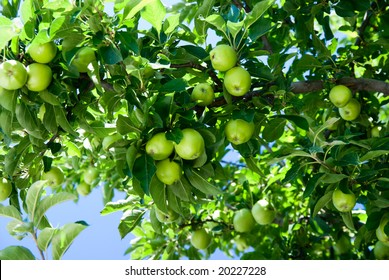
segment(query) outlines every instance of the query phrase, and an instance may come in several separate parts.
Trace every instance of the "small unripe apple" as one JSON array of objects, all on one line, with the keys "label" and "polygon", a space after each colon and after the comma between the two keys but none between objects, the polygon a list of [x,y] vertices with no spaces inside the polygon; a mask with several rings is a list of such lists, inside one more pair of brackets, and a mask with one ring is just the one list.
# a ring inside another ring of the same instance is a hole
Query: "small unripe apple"
[{"label": "small unripe apple", "polygon": [[191,95],[191,99],[198,102],[197,104],[201,106],[205,106],[210,105],[213,101],[215,97],[214,91],[212,87],[207,83],[198,83],[194,88]]},{"label": "small unripe apple", "polygon": [[339,108],[339,113],[342,118],[347,121],[352,121],[356,119],[360,114],[361,109],[361,105],[358,100],[357,100],[353,98],[343,107]]},{"label": "small unripe apple", "polygon": [[180,180],[182,173],[182,169],[180,165],[176,162],[169,159],[164,159],[166,160],[159,161],[156,165],[156,175],[159,180],[163,183],[167,185],[171,185]]},{"label": "small unripe apple", "polygon": [[352,93],[350,89],[347,87],[343,85],[337,85],[332,88],[329,94],[329,98],[330,100],[336,107],[341,108],[345,106],[350,101],[352,97]]},{"label": "small unripe apple", "polygon": [[237,54],[235,50],[230,46],[229,45],[221,44],[222,45],[217,45],[215,48],[210,51],[210,55],[211,63],[214,69],[216,70],[223,71],[223,72],[228,70],[235,66],[237,62]]},{"label": "small unripe apple", "polygon": [[371,137],[377,138],[375,137],[380,137],[380,133],[381,127],[376,126],[372,128],[371,131]]},{"label": "small unripe apple", "polygon": [[227,140],[236,145],[242,144],[245,143],[251,139],[253,135],[255,128],[255,126],[253,122],[248,122],[242,119],[237,119],[233,120],[233,119],[229,121],[228,122],[225,128],[225,133]]},{"label": "small unripe apple", "polygon": [[10,195],[12,191],[12,185],[7,179],[3,178],[0,181],[0,202],[6,200]]},{"label": "small unripe apple", "polygon": [[27,71],[25,67],[21,62],[14,60],[8,60],[0,64],[0,87],[1,87],[7,90],[14,90],[22,88],[25,84],[27,80]]},{"label": "small unripe apple", "polygon": [[32,59],[36,62],[44,64],[46,64],[53,60],[56,55],[57,51],[57,46],[52,42],[47,42],[49,43],[39,44],[33,44],[29,47],[27,51],[30,55]]},{"label": "small unripe apple", "polygon": [[272,223],[274,219],[276,214],[275,212],[267,200],[263,199],[261,199],[254,204],[252,208],[252,214],[256,222],[261,225],[265,225],[270,224]]},{"label": "small unripe apple", "polygon": [[167,140],[166,137],[165,133],[161,132],[154,135],[146,144],[146,153],[150,155],[154,160],[163,160],[169,157],[173,151],[174,149],[174,145],[172,141],[171,140]]},{"label": "small unripe apple", "polygon": [[381,260],[389,260],[389,245],[386,244],[381,241],[377,241],[375,245],[373,250],[375,258]]},{"label": "small unripe apple", "polygon": [[53,166],[50,170],[44,173],[43,172],[42,178],[43,180],[47,180],[48,185],[53,188],[58,187],[63,183],[65,178],[63,173],[61,169],[58,167]]},{"label": "small unripe apple", "polygon": [[186,128],[182,130],[182,132],[183,136],[181,140],[178,144],[175,144],[175,150],[178,155],[183,159],[188,160],[192,160],[196,159],[201,156],[205,149],[205,145],[204,140],[201,134],[197,131],[191,128]]},{"label": "small unripe apple", "polygon": [[211,237],[204,228],[200,229],[199,229],[193,232],[191,238],[191,243],[195,248],[200,250],[208,248],[212,240]]},{"label": "small unripe apple", "polygon": [[335,207],[338,211],[343,212],[347,212],[351,211],[354,207],[356,203],[356,198],[355,194],[350,191],[347,193],[342,192],[340,189],[335,189],[332,195],[332,200]]},{"label": "small unripe apple", "polygon": [[378,240],[382,242],[386,245],[389,246],[389,234],[388,236],[385,232],[385,228],[389,222],[389,216],[385,215],[381,218],[378,228],[376,230],[376,235]]},{"label": "small unripe apple", "polygon": [[72,61],[72,65],[81,73],[86,73],[88,70],[88,65],[94,61],[96,60],[95,52],[92,48],[88,47],[82,47],[76,54],[73,60]]},{"label": "small unripe apple", "polygon": [[251,86],[251,76],[248,71],[243,68],[239,66],[231,69],[226,72],[224,79],[224,85],[226,89],[231,95],[236,96],[242,96],[244,95],[250,90]]},{"label": "small unripe apple", "polygon": [[90,185],[97,179],[99,174],[98,170],[95,167],[91,166],[89,167],[88,167],[83,175],[84,182],[89,185]]},{"label": "small unripe apple", "polygon": [[165,213],[156,207],[154,207],[155,211],[156,217],[157,218],[159,222],[164,223],[171,223],[177,221],[179,217],[178,213],[177,213],[170,209],[169,208],[168,213]]},{"label": "small unripe apple", "polygon": [[33,63],[27,66],[27,68],[28,78],[26,84],[26,85],[29,90],[37,92],[45,90],[50,84],[52,80],[52,71],[50,67],[48,65],[39,63]]},{"label": "small unripe apple", "polygon": [[83,196],[88,196],[86,195],[90,194],[91,190],[91,185],[90,185],[85,182],[82,182],[78,184],[76,189],[78,193],[79,194]]},{"label": "small unripe apple", "polygon": [[254,228],[255,222],[254,218],[250,210],[246,208],[244,208],[237,211],[236,212],[233,219],[233,223],[234,229],[238,232],[249,232]]}]

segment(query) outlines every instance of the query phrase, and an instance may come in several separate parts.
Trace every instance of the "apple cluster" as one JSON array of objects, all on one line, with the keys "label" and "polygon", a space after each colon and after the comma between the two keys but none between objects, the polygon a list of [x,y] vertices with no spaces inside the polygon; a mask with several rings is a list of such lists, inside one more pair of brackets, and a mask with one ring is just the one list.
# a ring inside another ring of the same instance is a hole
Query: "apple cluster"
[{"label": "apple cluster", "polygon": [[337,85],[332,88],[329,94],[329,98],[333,105],[339,108],[339,114],[341,118],[347,121],[352,121],[356,119],[360,115],[361,109],[361,105],[359,101],[353,97],[351,90],[347,87],[343,85]]},{"label": "apple cluster", "polygon": [[261,225],[266,225],[271,224],[274,220],[276,215],[275,211],[268,201],[264,199],[260,199],[253,205],[252,209],[244,208],[236,211],[234,215],[233,222],[234,229],[238,232],[243,233],[249,232],[254,229],[255,223]]}]

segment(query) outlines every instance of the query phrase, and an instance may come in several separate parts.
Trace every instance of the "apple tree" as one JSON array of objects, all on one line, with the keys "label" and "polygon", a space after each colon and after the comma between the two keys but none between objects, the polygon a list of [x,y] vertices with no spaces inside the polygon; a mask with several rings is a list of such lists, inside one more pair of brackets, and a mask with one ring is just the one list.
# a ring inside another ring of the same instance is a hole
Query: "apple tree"
[{"label": "apple tree", "polygon": [[[0,249],[0,259],[60,258],[88,225],[86,220],[54,227],[45,214],[52,206],[100,190],[104,204],[101,216],[119,211],[124,214],[117,224],[121,238],[135,236],[123,251],[133,259],[207,259],[218,249],[232,258],[251,259],[364,259],[387,258],[389,245],[389,61],[389,0],[358,1],[268,0],[114,0],[67,1],[63,0],[3,0],[0,9],[0,178],[0,215],[11,219],[6,229],[17,239],[33,237],[40,255],[35,256],[30,249],[16,245]],[[115,192],[125,193],[126,199],[113,201]]]}]

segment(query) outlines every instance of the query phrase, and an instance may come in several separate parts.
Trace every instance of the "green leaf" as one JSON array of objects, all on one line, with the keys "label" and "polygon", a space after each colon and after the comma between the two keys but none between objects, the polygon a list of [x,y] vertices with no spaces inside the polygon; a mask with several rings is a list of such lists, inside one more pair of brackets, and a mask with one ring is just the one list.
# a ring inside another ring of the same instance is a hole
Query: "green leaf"
[{"label": "green leaf", "polygon": [[119,115],[116,124],[117,130],[120,134],[125,135],[132,132],[141,133],[141,130],[133,125],[133,123],[130,118],[122,115]]},{"label": "green leaf", "polygon": [[41,181],[37,181],[30,186],[27,192],[26,199],[26,201],[27,211],[29,215],[31,220],[35,220],[35,214],[38,210],[39,205],[43,189],[47,184],[47,182],[43,180],[39,180]]},{"label": "green leaf", "polygon": [[46,90],[39,92],[39,96],[43,99],[42,100],[54,106],[58,106],[61,105],[61,104],[58,99],[55,95]]},{"label": "green leaf", "polygon": [[330,174],[328,173],[324,175],[321,180],[323,184],[324,183],[330,184],[339,182],[344,179],[347,178],[348,178],[348,176],[344,174]]},{"label": "green leaf", "polygon": [[243,21],[239,22],[235,22],[227,21],[227,26],[228,30],[232,36],[232,37],[235,42],[235,39],[239,32],[242,31],[242,30],[244,23]]},{"label": "green leaf", "polygon": [[162,86],[159,90],[161,92],[168,92],[166,93],[174,92],[178,92],[183,91],[186,89],[187,85],[186,81],[184,79],[180,78],[178,79],[171,80],[163,85]]},{"label": "green leaf", "polygon": [[158,32],[159,33],[161,32],[162,24],[163,21],[166,15],[166,9],[165,7],[160,0],[154,0],[153,2],[148,5],[145,6],[141,13],[141,17],[150,23]]},{"label": "green leaf", "polygon": [[182,200],[185,201],[190,201],[192,196],[190,195],[192,194],[191,190],[191,186],[187,179],[186,180],[185,176],[182,176],[181,179],[172,185],[167,186],[168,190],[169,190]]},{"label": "green leaf", "polygon": [[162,212],[167,213],[168,213],[167,202],[166,185],[161,182],[158,180],[156,176],[154,176],[150,184],[150,194],[153,199],[155,204]]},{"label": "green leaf", "polygon": [[149,196],[149,190],[151,181],[156,171],[156,167],[155,166],[154,161],[148,154],[144,154],[135,160],[133,168],[133,173],[134,177],[138,179],[145,194]]},{"label": "green leaf", "polygon": [[100,53],[105,63],[109,65],[112,65],[120,62],[124,60],[123,59],[122,55],[117,47],[113,45],[109,45],[109,46],[102,47],[99,49],[99,53]]},{"label": "green leaf", "polygon": [[359,165],[360,164],[359,157],[357,153],[352,152],[346,154],[342,157],[334,162],[335,165],[340,166],[357,165]]},{"label": "green leaf", "polygon": [[221,15],[217,14],[213,14],[205,18],[205,21],[215,27],[216,27],[216,29],[222,32],[225,36],[227,39],[227,26],[225,21]]},{"label": "green leaf", "polygon": [[18,220],[18,221],[22,221],[22,217],[20,213],[17,208],[12,205],[6,206],[2,206],[4,205],[0,204],[0,216],[6,217]]},{"label": "green leaf", "polygon": [[208,17],[212,12],[213,7],[215,3],[215,0],[207,0],[209,1],[204,1],[200,7],[198,8],[194,18],[195,29],[197,33],[201,36],[207,35],[207,23],[204,19]]},{"label": "green leaf", "polygon": [[33,260],[37,259],[35,257],[30,250],[22,246],[9,246],[0,251],[0,260]]},{"label": "green leaf", "polygon": [[37,244],[40,250],[45,251],[46,251],[52,240],[57,231],[57,229],[53,228],[44,228],[39,234],[37,240]]},{"label": "green leaf", "polygon": [[60,127],[66,131],[67,132],[76,137],[79,135],[74,131],[66,117],[66,116],[65,112],[63,108],[58,106],[54,106],[55,118]]},{"label": "green leaf", "polygon": [[0,106],[1,106],[5,109],[12,112],[15,111],[16,103],[18,95],[16,91],[11,91],[0,88]]},{"label": "green leaf", "polygon": [[69,248],[73,242],[76,237],[87,227],[86,225],[79,223],[71,223],[64,225],[62,228],[57,230],[57,232],[52,239],[52,256],[54,260],[60,260],[64,254]]},{"label": "green leaf", "polygon": [[126,160],[128,167],[129,171],[130,171],[132,177],[133,170],[133,167],[135,162],[138,151],[138,150],[135,144],[133,144],[127,149],[126,154]]},{"label": "green leaf", "polygon": [[369,230],[374,230],[379,227],[380,222],[382,217],[384,213],[385,212],[380,211],[376,211],[369,214],[367,219],[366,222],[366,228]]},{"label": "green leaf", "polygon": [[113,202],[109,202],[105,205],[103,209],[100,213],[102,216],[110,214],[118,211],[122,211],[130,208],[139,201],[139,198],[137,197],[131,196],[124,200],[120,200]]},{"label": "green leaf", "polygon": [[350,229],[354,231],[355,231],[355,229],[352,217],[351,211],[347,212],[340,213],[343,220],[346,226]]},{"label": "green leaf", "polygon": [[36,210],[34,217],[34,225],[37,226],[40,224],[43,217],[50,208],[58,204],[71,200],[75,200],[77,197],[73,194],[65,192],[61,192],[59,193],[51,194],[47,196],[46,196],[40,201],[37,209]]},{"label": "green leaf", "polygon": [[4,169],[6,173],[10,176],[14,176],[14,174],[19,163],[20,159],[26,150],[31,144],[28,136],[27,135],[24,139],[19,142],[19,144],[10,149],[5,156],[4,162],[5,166]]},{"label": "green leaf", "polygon": [[180,22],[180,14],[174,14],[170,16],[164,21],[163,27],[164,33],[168,34],[173,32],[179,24]]},{"label": "green leaf", "polygon": [[369,160],[379,157],[383,155],[385,155],[389,153],[389,150],[373,150],[375,151],[370,151],[368,152],[360,158],[360,162],[368,161]]},{"label": "green leaf", "polygon": [[185,168],[185,174],[187,178],[193,187],[194,187],[205,194],[213,195],[217,195],[222,193],[221,190],[216,187],[212,184],[197,171],[193,169],[189,168]]},{"label": "green leaf", "polygon": [[17,104],[15,111],[15,114],[18,121],[23,128],[27,130],[28,133],[35,137],[42,140],[42,136],[37,124],[37,119],[30,110],[29,107],[22,102],[23,103]]},{"label": "green leaf", "polygon": [[266,177],[265,175],[260,169],[256,163],[253,157],[249,157],[245,158],[245,160],[246,163],[248,168],[252,171],[256,173],[262,177]]},{"label": "green leaf", "polygon": [[319,198],[314,208],[312,215],[312,217],[315,217],[322,208],[328,203],[332,200],[332,195],[333,191],[330,191],[326,193],[326,194]]},{"label": "green leaf", "polygon": [[171,188],[167,188],[167,194],[169,209],[170,209],[177,213],[182,213],[181,204],[181,200],[173,193]]},{"label": "green leaf", "polygon": [[0,35],[0,51],[1,51],[7,46],[9,41],[14,37],[18,35],[19,34],[15,31],[15,27],[13,21],[3,16],[0,16],[0,26],[1,30]]},{"label": "green leaf", "polygon": [[156,215],[156,211],[154,207],[152,207],[150,211],[150,221],[153,228],[156,233],[161,234],[162,234],[162,223],[157,219]]},{"label": "green leaf", "polygon": [[309,124],[306,118],[302,117],[303,116],[291,115],[276,115],[275,118],[283,118],[288,120],[292,122],[297,126],[302,129],[308,131],[309,129]]},{"label": "green leaf", "polygon": [[131,19],[140,11],[146,6],[153,3],[156,0],[131,0],[133,1],[129,1],[123,2],[127,4],[126,5],[124,9],[122,21],[124,21],[128,19]]},{"label": "green leaf", "polygon": [[262,133],[263,138],[268,142],[272,142],[278,139],[283,135],[285,126],[286,124],[286,120],[278,118],[277,118],[269,121],[267,125],[265,127]]},{"label": "green leaf", "polygon": [[255,4],[252,10],[247,16],[244,21],[245,27],[245,29],[249,29],[249,27],[257,21],[273,4],[276,1],[272,0],[265,0]]},{"label": "green leaf", "polygon": [[312,194],[316,187],[321,181],[321,178],[325,175],[322,173],[318,173],[313,175],[308,182],[306,187],[304,191],[303,198],[307,198],[308,197]]},{"label": "green leaf", "polygon": [[120,223],[118,227],[120,235],[122,239],[134,229],[141,222],[142,218],[146,211],[144,210],[136,209],[132,209],[125,212],[122,217]]}]

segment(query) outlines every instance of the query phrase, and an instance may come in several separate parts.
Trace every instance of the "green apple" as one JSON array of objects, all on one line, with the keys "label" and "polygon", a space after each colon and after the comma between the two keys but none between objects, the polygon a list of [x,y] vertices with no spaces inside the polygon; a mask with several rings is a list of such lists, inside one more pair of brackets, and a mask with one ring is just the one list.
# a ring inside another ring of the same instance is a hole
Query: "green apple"
[{"label": "green apple", "polygon": [[342,192],[340,189],[336,189],[333,191],[332,198],[333,204],[338,211],[343,212],[347,212],[351,211],[354,207],[356,203],[356,198],[355,194],[350,191],[347,193]]},{"label": "green apple", "polygon": [[236,65],[238,59],[236,51],[231,46],[223,44],[219,45],[218,44],[215,48],[210,51],[210,57],[211,63],[214,69],[217,70],[222,71],[226,71],[230,69]]},{"label": "green apple", "polygon": [[92,62],[96,60],[95,52],[92,48],[88,47],[82,47],[76,54],[74,58],[71,63],[80,73],[86,73],[88,70],[88,65]]},{"label": "green apple", "polygon": [[27,51],[33,60],[36,62],[44,64],[48,63],[52,61],[56,55],[57,51],[57,46],[53,43],[55,42],[47,42],[49,43],[39,44],[31,44]]},{"label": "green apple", "polygon": [[164,159],[166,160],[159,161],[156,165],[156,175],[159,180],[163,183],[167,185],[171,185],[180,180],[182,173],[182,169],[180,165],[176,162],[169,159]]},{"label": "green apple", "polygon": [[255,225],[255,221],[253,216],[250,210],[246,208],[244,208],[235,212],[233,220],[233,224],[234,228],[237,232],[249,232],[253,229]]},{"label": "green apple", "polygon": [[212,240],[210,234],[203,228],[202,228],[192,232],[191,239],[191,243],[193,247],[200,250],[208,248],[211,243]]},{"label": "green apple", "polygon": [[61,169],[58,167],[53,166],[48,172],[43,173],[42,178],[43,180],[47,180],[49,186],[52,187],[58,187],[63,183],[65,178],[63,173]]},{"label": "green apple", "polygon": [[29,90],[37,92],[45,90],[50,84],[52,80],[52,72],[51,68],[47,65],[38,63],[33,63],[27,66],[27,68],[28,78],[26,84],[26,85]]},{"label": "green apple", "polygon": [[377,241],[375,245],[373,250],[375,258],[381,260],[389,260],[389,245],[387,245],[381,241]]},{"label": "green apple", "polygon": [[231,120],[227,123],[224,131],[227,139],[230,142],[236,145],[242,144],[245,143],[251,139],[253,135],[255,128],[255,126],[253,122],[248,122],[242,119],[234,119],[236,120]]},{"label": "green apple", "polygon": [[7,180],[8,179],[2,178],[0,182],[0,202],[6,200],[10,195],[12,191],[12,184]]},{"label": "green apple", "polygon": [[376,235],[378,240],[382,242],[386,245],[389,246],[389,234],[388,236],[385,232],[385,227],[388,225],[389,221],[389,217],[388,215],[384,215],[381,219],[378,227],[376,230]]},{"label": "green apple", "polygon": [[270,224],[272,223],[274,219],[276,214],[272,207],[267,200],[263,199],[257,201],[252,208],[251,212],[256,222],[261,225],[265,225]]},{"label": "green apple", "polygon": [[251,86],[251,76],[248,71],[243,68],[239,66],[231,69],[226,72],[224,79],[224,85],[226,89],[231,95],[236,96],[242,96],[244,95],[250,90]]},{"label": "green apple", "polygon": [[14,60],[8,60],[0,64],[0,87],[1,87],[7,90],[14,90],[22,88],[25,84],[27,80],[28,74],[27,76],[27,71],[25,67],[21,62]]},{"label": "green apple", "polygon": [[170,209],[169,208],[168,213],[165,213],[158,208],[156,207],[154,207],[156,215],[156,219],[157,218],[159,222],[164,223],[171,223],[177,221],[179,218],[179,214]]},{"label": "green apple", "polygon": [[95,167],[91,166],[89,167],[88,167],[83,175],[83,179],[86,184],[91,185],[98,177],[99,173],[97,169]]},{"label": "green apple", "polygon": [[334,246],[333,245],[334,250],[337,255],[342,255],[347,253],[352,249],[352,245],[349,237],[343,234],[336,242]]},{"label": "green apple", "polygon": [[78,193],[79,194],[83,196],[88,196],[86,195],[90,194],[91,190],[91,185],[86,183],[87,182],[82,182],[78,184],[76,189]]},{"label": "green apple", "polygon": [[376,126],[372,128],[371,131],[371,137],[380,137],[380,133],[381,127],[377,126]]},{"label": "green apple", "polygon": [[339,108],[339,113],[342,118],[347,121],[352,121],[356,119],[360,114],[361,109],[361,105],[358,100],[357,100],[353,98],[343,107]]},{"label": "green apple", "polygon": [[191,99],[195,101],[197,101],[198,106],[206,106],[211,105],[215,97],[214,91],[212,87],[207,83],[198,83],[194,88],[191,95]]},{"label": "green apple", "polygon": [[161,132],[154,135],[153,135],[151,139],[147,141],[146,146],[146,153],[150,155],[154,160],[163,160],[169,157],[172,153],[174,149],[174,145],[172,141],[171,140],[167,140],[166,137],[165,133]]},{"label": "green apple", "polygon": [[329,98],[330,100],[336,107],[341,108],[345,106],[350,101],[352,97],[352,93],[350,89],[347,87],[343,85],[337,85],[332,88],[329,94]]},{"label": "green apple", "polygon": [[112,146],[113,145],[118,141],[122,140],[124,138],[119,134],[111,134],[113,135],[109,135],[103,138],[102,142],[102,146],[103,150],[108,151]]},{"label": "green apple", "polygon": [[179,144],[175,144],[175,150],[178,155],[183,159],[188,160],[193,160],[201,156],[205,149],[205,145],[204,140],[200,133],[193,129],[189,128],[186,128],[182,130],[182,131],[183,136]]}]

